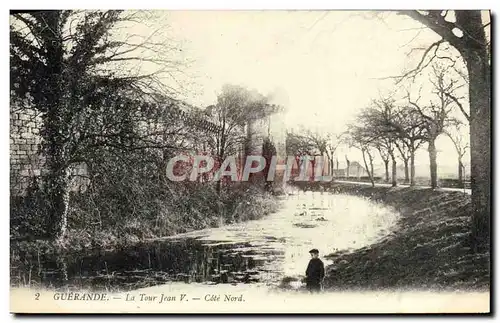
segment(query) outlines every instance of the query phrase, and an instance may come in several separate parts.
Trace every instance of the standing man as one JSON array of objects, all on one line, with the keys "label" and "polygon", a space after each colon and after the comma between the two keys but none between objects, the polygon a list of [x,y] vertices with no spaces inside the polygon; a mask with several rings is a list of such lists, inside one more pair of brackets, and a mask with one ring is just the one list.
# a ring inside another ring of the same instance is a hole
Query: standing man
[{"label": "standing man", "polygon": [[321,290],[321,284],[325,275],[324,266],[323,262],[319,258],[319,253],[318,249],[313,249],[308,252],[311,254],[311,259],[306,270],[306,284],[307,288],[311,293],[320,292]]}]

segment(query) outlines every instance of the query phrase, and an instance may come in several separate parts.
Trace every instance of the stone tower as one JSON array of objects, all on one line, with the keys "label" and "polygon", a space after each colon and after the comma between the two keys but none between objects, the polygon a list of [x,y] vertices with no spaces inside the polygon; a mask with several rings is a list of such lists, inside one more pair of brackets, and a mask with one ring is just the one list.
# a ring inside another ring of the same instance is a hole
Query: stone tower
[{"label": "stone tower", "polygon": [[[269,123],[269,136],[276,148],[276,154],[278,159],[278,163],[286,163],[287,156],[286,149],[286,122],[285,118],[289,103],[289,98],[287,92],[281,88],[277,88],[272,95],[272,103],[282,107],[281,111],[271,116]],[[274,191],[277,193],[286,193],[286,183],[284,180],[284,170],[280,171],[277,171],[274,184]]]}]

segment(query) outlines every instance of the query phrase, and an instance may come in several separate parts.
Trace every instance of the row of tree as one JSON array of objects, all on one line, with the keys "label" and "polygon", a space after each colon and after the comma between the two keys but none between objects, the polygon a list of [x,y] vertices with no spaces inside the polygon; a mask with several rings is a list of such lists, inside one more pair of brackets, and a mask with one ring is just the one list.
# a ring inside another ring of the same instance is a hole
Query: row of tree
[{"label": "row of tree", "polygon": [[[373,175],[373,159],[378,150],[387,166],[391,162],[394,176],[397,154],[407,166],[409,160],[409,181],[413,182],[414,172],[413,161],[414,153],[423,143],[427,143],[429,152],[431,181],[433,187],[437,186],[436,139],[442,133],[450,134],[457,150],[459,163],[459,177],[463,176],[462,158],[467,148],[470,149],[471,163],[471,179],[473,218],[472,225],[472,240],[474,249],[487,247],[490,239],[491,171],[491,43],[489,38],[491,27],[491,18],[488,13],[477,10],[411,10],[394,12],[395,14],[411,18],[438,35],[440,39],[423,49],[423,55],[416,66],[395,78],[398,83],[414,79],[431,65],[433,74],[430,78],[433,89],[434,100],[428,104],[420,101],[420,96],[414,97],[414,92],[408,91],[397,99],[389,97],[377,100],[361,114],[349,132],[349,142],[360,149],[364,155],[366,169]],[[466,83],[462,85],[467,93],[467,98],[455,96],[454,91],[458,89],[457,79],[447,79],[446,74],[450,67],[442,64],[444,61],[463,64],[463,69],[457,71]],[[458,110],[467,121],[461,122],[452,116],[451,110]],[[443,47],[448,54],[452,49],[458,53],[458,57],[442,56]],[[470,139],[465,141],[459,134],[469,129]],[[383,19],[383,13],[374,13],[377,17]],[[469,106],[469,112],[464,107]],[[465,145],[469,140],[470,146]]]},{"label": "row of tree", "polygon": [[398,14],[409,17],[420,23],[440,36],[439,40],[431,44],[425,51],[420,62],[409,74],[420,71],[427,63],[439,58],[437,52],[440,46],[444,44],[449,44],[459,53],[460,59],[464,62],[468,81],[468,94],[469,112],[467,116],[470,128],[471,180],[473,216],[472,230],[473,246],[476,249],[484,247],[488,248],[490,239],[491,171],[491,42],[488,37],[491,33],[491,13],[478,10],[430,10],[424,11],[412,10],[398,12]]},{"label": "row of tree", "polygon": [[[405,95],[401,98],[390,97],[373,100],[372,104],[360,113],[355,123],[349,127],[347,139],[349,145],[361,150],[367,173],[373,185],[374,181],[373,164],[377,152],[384,163],[387,183],[391,177],[393,186],[397,186],[397,165],[399,159],[404,163],[405,175],[405,183],[415,186],[415,153],[423,144],[427,144],[429,156],[431,187],[435,189],[438,185],[436,140],[441,134],[446,134],[454,144],[458,157],[458,179],[463,185],[463,158],[468,148],[468,137],[467,125],[455,113],[457,106],[452,97],[463,84],[450,77],[450,66],[437,62],[432,65],[428,80],[431,85],[431,91],[428,95],[428,102],[424,103],[421,98],[420,89],[417,98],[412,98],[411,90],[406,90]],[[391,176],[389,176],[389,165],[391,165]]]},{"label": "row of tree", "polygon": [[[326,157],[328,162],[329,173],[332,174],[335,166],[334,161],[336,150],[342,142],[341,139],[343,135],[333,134],[335,133],[314,131],[310,129],[302,128],[297,131],[291,131],[287,132],[286,141],[286,151],[288,156],[294,156],[298,157],[303,156],[319,156]],[[305,160],[299,160],[299,169],[304,161]]]}]

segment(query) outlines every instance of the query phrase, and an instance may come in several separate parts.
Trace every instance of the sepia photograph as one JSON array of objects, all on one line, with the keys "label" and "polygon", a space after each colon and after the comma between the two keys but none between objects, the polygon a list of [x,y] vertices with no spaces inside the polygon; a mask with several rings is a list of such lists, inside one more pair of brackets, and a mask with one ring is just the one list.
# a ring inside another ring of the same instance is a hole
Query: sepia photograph
[{"label": "sepia photograph", "polygon": [[9,93],[10,313],[21,313],[303,314],[490,313],[491,263],[491,96],[491,11],[481,10],[72,10],[9,10]]}]

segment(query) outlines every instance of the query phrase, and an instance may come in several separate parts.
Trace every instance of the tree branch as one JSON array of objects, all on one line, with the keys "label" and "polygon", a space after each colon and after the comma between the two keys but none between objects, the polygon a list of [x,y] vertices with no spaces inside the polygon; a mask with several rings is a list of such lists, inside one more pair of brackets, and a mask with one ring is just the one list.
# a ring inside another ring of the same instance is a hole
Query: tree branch
[{"label": "tree branch", "polygon": [[399,11],[399,13],[410,17],[428,27],[442,37],[444,41],[448,42],[460,51],[464,45],[463,41],[453,34],[453,28],[459,28],[454,23],[446,21],[444,17],[441,15],[439,10],[433,10],[429,11],[428,15],[422,15],[419,11],[415,10],[410,10],[406,11]]},{"label": "tree branch", "polygon": [[459,100],[453,94],[446,92],[444,92],[444,95],[451,99],[460,109],[462,113],[469,122],[470,122],[470,117],[468,113],[465,110],[463,106]]}]

